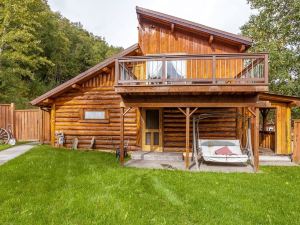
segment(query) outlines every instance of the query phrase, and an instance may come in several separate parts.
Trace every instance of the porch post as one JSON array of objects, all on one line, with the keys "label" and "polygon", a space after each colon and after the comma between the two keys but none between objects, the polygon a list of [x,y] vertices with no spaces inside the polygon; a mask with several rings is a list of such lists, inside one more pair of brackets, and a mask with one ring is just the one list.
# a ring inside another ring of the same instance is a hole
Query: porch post
[{"label": "porch post", "polygon": [[259,169],[259,112],[259,108],[255,108],[255,113],[254,124],[253,128],[254,130],[253,134],[254,132],[253,138],[254,136],[253,143],[254,161],[254,169],[256,173]]},{"label": "porch post", "polygon": [[121,106],[120,111],[120,163],[123,167],[124,163],[124,107]]},{"label": "porch post", "polygon": [[186,169],[190,168],[189,167],[189,153],[190,135],[190,109],[188,106],[186,109],[186,115],[185,113],[186,117],[186,154],[185,161]]}]

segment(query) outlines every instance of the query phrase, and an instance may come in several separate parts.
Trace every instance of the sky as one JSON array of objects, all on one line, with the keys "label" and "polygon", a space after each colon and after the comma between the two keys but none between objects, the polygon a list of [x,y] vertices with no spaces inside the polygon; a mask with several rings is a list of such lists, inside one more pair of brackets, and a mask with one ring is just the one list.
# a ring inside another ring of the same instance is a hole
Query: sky
[{"label": "sky", "polygon": [[157,11],[178,17],[233,33],[240,33],[240,28],[248,19],[252,12],[246,0],[75,0],[48,0],[48,3],[53,11],[57,11],[73,22],[80,22],[86,30],[96,35],[104,37],[109,44],[126,48],[136,43],[138,38],[137,33],[137,25],[138,25],[135,7],[138,6]]}]

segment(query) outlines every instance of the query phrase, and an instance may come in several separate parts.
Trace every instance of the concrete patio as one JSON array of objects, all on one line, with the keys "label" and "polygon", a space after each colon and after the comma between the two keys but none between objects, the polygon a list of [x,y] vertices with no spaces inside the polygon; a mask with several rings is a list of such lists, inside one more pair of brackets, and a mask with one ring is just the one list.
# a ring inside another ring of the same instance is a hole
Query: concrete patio
[{"label": "concrete patio", "polygon": [[[152,152],[139,151],[135,152],[131,152],[131,160],[127,161],[125,164],[126,167],[144,168],[153,169],[184,170],[186,170],[184,162],[182,153],[176,152]],[[210,164],[202,163],[199,169],[191,163],[190,171],[213,172],[218,172],[229,173],[233,172],[242,173],[253,173],[253,167],[250,165],[234,165],[214,164]],[[260,156],[260,165],[267,166],[296,166],[298,165],[292,162],[289,156],[280,156]]]}]

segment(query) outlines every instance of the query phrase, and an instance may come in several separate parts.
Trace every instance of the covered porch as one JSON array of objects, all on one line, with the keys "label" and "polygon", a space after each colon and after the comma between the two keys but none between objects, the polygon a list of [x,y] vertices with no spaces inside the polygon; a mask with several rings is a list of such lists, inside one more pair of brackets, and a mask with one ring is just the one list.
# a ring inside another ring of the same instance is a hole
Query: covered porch
[{"label": "covered porch", "polygon": [[[148,151],[152,154],[156,152],[165,153],[176,153],[181,156],[180,164],[180,168],[191,169],[191,159],[193,147],[193,123],[192,125],[193,116],[211,112],[219,112],[230,115],[235,113],[246,114],[251,118],[252,135],[253,163],[253,167],[256,172],[259,167],[259,108],[271,106],[268,101],[260,101],[257,94],[246,95],[224,94],[211,95],[187,95],[183,96],[173,95],[149,95],[145,96],[137,95],[130,95],[122,96],[121,111],[121,125],[120,146],[121,156],[120,160],[122,165],[124,164],[124,158],[122,152],[124,152],[124,119],[129,111],[134,108],[138,110],[139,114],[138,121],[140,141],[138,144],[141,151]],[[243,123],[235,117],[230,118],[230,116],[222,117],[204,121],[199,131],[201,138],[210,139],[227,139],[231,140],[238,139],[243,141]],[[165,157],[161,153],[160,157]]]}]

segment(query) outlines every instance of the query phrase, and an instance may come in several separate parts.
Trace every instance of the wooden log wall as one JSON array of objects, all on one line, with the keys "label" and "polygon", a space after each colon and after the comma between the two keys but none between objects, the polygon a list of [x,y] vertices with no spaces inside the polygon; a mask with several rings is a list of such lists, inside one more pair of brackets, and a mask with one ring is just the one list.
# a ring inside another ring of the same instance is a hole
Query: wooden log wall
[{"label": "wooden log wall", "polygon": [[141,49],[144,54],[158,54],[175,53],[198,54],[225,53],[238,53],[240,49],[236,46],[232,46],[228,44],[222,42],[214,41],[209,45],[209,38],[200,36],[188,32],[184,32],[175,29],[173,32],[170,28],[162,25],[149,22],[143,22],[139,27],[139,45]]},{"label": "wooden log wall", "polygon": [[[209,118],[204,120],[199,123],[199,134],[200,138],[207,139],[236,139],[238,135],[237,126],[237,120],[235,116],[236,109],[234,108],[212,109],[214,108],[201,108],[196,111],[193,115],[198,115],[201,113],[210,113],[214,111],[223,112],[228,115],[232,114],[232,118]],[[184,151],[185,147],[185,115],[176,108],[165,108],[163,111],[163,121],[164,143],[164,151]],[[192,142],[193,138],[192,134],[193,130],[192,118],[191,116],[190,125],[190,146],[192,146]]]},{"label": "wooden log wall", "polygon": [[[79,142],[78,147],[84,149],[89,148],[92,138],[95,137],[95,149],[114,149],[119,147],[120,135],[120,103],[121,99],[119,95],[115,93],[113,86],[114,82],[114,78],[113,74],[100,74],[96,76],[82,85],[82,90],[75,89],[63,94],[55,100],[55,131],[61,131],[65,134],[66,142],[66,147],[71,147],[73,138],[78,138]],[[138,130],[137,125],[137,113],[135,109],[131,109],[125,116],[124,133],[124,138],[125,144],[129,141],[130,150],[134,150],[137,149],[136,143],[137,143]],[[104,122],[93,122],[81,119],[81,109],[94,109],[105,110],[108,114],[108,121]]]}]

